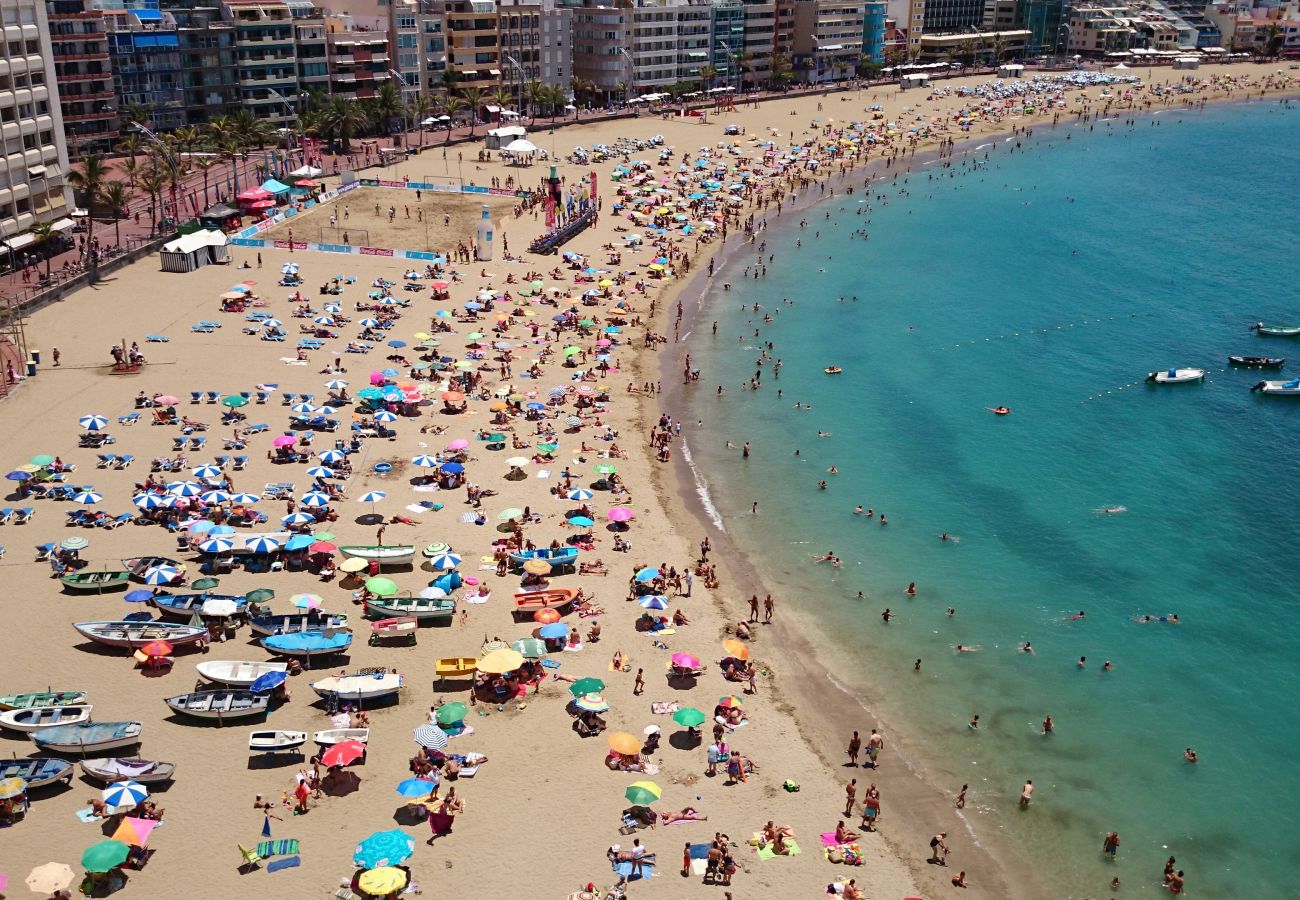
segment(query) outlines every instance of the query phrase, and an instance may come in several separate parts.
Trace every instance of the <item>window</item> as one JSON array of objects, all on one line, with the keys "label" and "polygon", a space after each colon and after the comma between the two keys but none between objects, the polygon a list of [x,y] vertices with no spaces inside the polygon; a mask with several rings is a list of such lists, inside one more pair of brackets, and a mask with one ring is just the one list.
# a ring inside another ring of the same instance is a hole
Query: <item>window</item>
[{"label": "window", "polygon": [[397,25],[397,29],[414,29],[416,26],[416,19],[414,15],[406,14],[401,14],[396,17]]}]

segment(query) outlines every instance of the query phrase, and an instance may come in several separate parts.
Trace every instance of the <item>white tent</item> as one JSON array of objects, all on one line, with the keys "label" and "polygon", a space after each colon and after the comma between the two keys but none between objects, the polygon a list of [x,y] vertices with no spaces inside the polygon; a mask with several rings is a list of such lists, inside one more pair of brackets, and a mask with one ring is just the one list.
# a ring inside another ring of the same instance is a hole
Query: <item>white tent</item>
[{"label": "white tent", "polygon": [[488,130],[485,141],[487,149],[501,149],[516,139],[525,137],[528,131],[522,126],[515,125]]},{"label": "white tent", "polygon": [[229,263],[228,237],[218,230],[201,230],[182,236],[164,245],[160,253],[162,267],[163,271],[176,272],[189,272],[211,263]]},{"label": "white tent", "polygon": [[309,165],[305,165],[288,173],[289,177],[295,177],[316,178],[322,174],[322,170],[318,168]]},{"label": "white tent", "polygon": [[528,153],[537,152],[538,147],[530,141],[525,138],[519,138],[506,145],[503,149],[512,153]]},{"label": "white tent", "polygon": [[998,78],[1021,78],[1025,70],[1024,64],[1010,63],[1004,63],[999,66],[998,73]]}]

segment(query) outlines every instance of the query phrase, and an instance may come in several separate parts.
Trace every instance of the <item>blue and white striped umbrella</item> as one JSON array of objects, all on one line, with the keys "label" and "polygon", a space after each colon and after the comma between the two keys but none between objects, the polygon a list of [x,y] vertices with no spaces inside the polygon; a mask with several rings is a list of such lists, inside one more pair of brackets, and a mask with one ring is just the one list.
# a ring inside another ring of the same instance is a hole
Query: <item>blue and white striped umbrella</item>
[{"label": "blue and white striped umbrella", "polygon": [[282,265],[281,270],[281,274],[297,274],[299,270],[299,264],[292,262],[287,262]]},{"label": "blue and white striped umbrella", "polygon": [[349,383],[348,381],[340,379],[333,379],[324,383],[324,387],[329,390],[341,390],[347,387]]},{"label": "blue and white striped umbrella", "polygon": [[382,491],[370,491],[358,498],[358,502],[367,503],[375,503],[385,499],[386,493]]},{"label": "blue and white striped umbrella", "polygon": [[169,584],[180,574],[180,570],[175,567],[167,565],[149,567],[144,574],[144,583],[152,585],[162,585]]},{"label": "blue and white striped umbrella", "polygon": [[398,416],[391,412],[384,410],[382,410],[375,413],[373,418],[377,421],[387,423],[397,421]]},{"label": "blue and white striped umbrella", "polygon": [[288,525],[307,524],[315,521],[314,517],[308,514],[300,512],[296,512],[286,516],[281,519],[281,524]]},{"label": "blue and white striped umbrella", "polygon": [[593,499],[594,493],[587,489],[579,489],[571,490],[566,496],[568,500],[575,501],[585,501]]},{"label": "blue and white striped umbrella", "polygon": [[318,456],[321,461],[326,463],[330,463],[342,461],[346,458],[346,454],[338,450],[333,449],[330,449],[319,452]]},{"label": "blue and white striped umbrella", "polygon": [[313,323],[325,326],[331,326],[335,324],[333,317],[321,315],[323,316],[318,316],[313,319]]},{"label": "blue and white striped umbrella", "polygon": [[222,469],[216,465],[206,464],[197,467],[192,470],[192,474],[197,478],[203,480],[218,478],[222,475]]},{"label": "blue and white striped umbrella", "polygon": [[206,553],[224,553],[233,550],[234,544],[231,540],[219,537],[210,539],[198,545],[202,551]]},{"label": "blue and white striped umbrella", "polygon": [[181,497],[193,497],[202,494],[207,488],[195,482],[190,482],[174,482],[167,485],[168,492],[174,496]]},{"label": "blue and white striped umbrella", "polygon": [[308,403],[298,403],[291,407],[292,412],[304,415],[315,413],[318,408],[312,404]]},{"label": "blue and white striped umbrella", "polygon": [[445,570],[455,569],[462,562],[461,557],[451,552],[445,552],[437,555],[430,558],[430,564],[435,568]]},{"label": "blue and white striped umbrella", "polygon": [[435,725],[425,724],[414,729],[414,739],[417,744],[427,749],[442,750],[448,746],[448,735]]},{"label": "blue and white striped umbrella", "polygon": [[249,493],[235,493],[230,496],[230,502],[241,504],[250,504],[259,502],[261,498],[257,495]]},{"label": "blue and white striped umbrella", "polygon": [[79,504],[88,505],[96,504],[102,501],[103,497],[102,495],[92,490],[87,490],[76,493],[73,497],[73,501]]},{"label": "blue and white striped umbrella", "polygon": [[306,473],[309,477],[316,478],[330,478],[337,477],[335,472],[330,468],[322,466],[317,466],[308,469]]},{"label": "blue and white striped umbrella", "polygon": [[82,428],[89,431],[97,431],[105,428],[108,424],[108,418],[102,415],[96,414],[89,414],[79,418],[79,423]]},{"label": "blue and white striped umbrella", "polygon": [[375,327],[379,325],[378,319],[370,318],[364,318],[359,321],[358,324],[363,327]]},{"label": "blue and white striped umbrella", "polygon": [[651,610],[665,610],[669,605],[669,601],[667,597],[663,595],[649,595],[639,598],[638,604],[641,608]]},{"label": "blue and white striped umbrella", "polygon": [[170,496],[163,496],[151,493],[147,493],[137,495],[132,499],[133,504],[139,508],[146,510],[162,508],[169,508],[175,504],[177,498]]},{"label": "blue and white striped umbrella", "polygon": [[335,413],[335,408],[325,405],[317,408],[317,413],[323,415],[329,415]]},{"label": "blue and white striped umbrella", "polygon": [[264,328],[271,329],[280,328],[284,324],[280,320],[272,318],[271,319],[264,320],[262,324]]},{"label": "blue and white striped umbrella", "polygon": [[436,457],[425,454],[420,454],[412,458],[412,464],[419,467],[436,468],[440,463]]},{"label": "blue and white striped umbrella", "polygon": [[223,490],[210,490],[202,494],[201,498],[205,503],[212,504],[218,504],[228,502],[231,495],[227,492]]},{"label": "blue and white striped umbrella", "polygon": [[107,806],[117,808],[134,807],[149,797],[149,790],[141,783],[131,780],[114,783],[102,791],[102,799]]},{"label": "blue and white striped umbrella", "polygon": [[299,502],[301,506],[308,508],[319,508],[328,506],[330,502],[330,498],[328,494],[321,492],[309,492],[301,497]]},{"label": "blue and white striped umbrella", "polygon": [[266,554],[274,552],[280,549],[280,542],[272,538],[265,536],[260,536],[249,541],[245,544],[246,548],[251,552],[255,554]]},{"label": "blue and white striped umbrella", "polygon": [[325,313],[336,314],[342,312],[342,306],[338,304],[325,304],[322,308]]}]

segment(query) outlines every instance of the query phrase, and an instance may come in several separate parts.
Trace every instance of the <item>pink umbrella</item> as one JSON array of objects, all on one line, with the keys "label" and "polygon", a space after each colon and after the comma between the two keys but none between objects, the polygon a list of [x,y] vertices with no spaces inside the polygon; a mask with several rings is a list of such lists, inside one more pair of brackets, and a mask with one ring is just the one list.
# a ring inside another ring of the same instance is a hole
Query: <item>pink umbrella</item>
[{"label": "pink umbrella", "polygon": [[167,406],[179,404],[179,399],[172,395],[159,395],[154,398],[155,403]]},{"label": "pink umbrella", "polygon": [[671,658],[671,662],[674,667],[693,669],[699,668],[701,664],[698,658],[688,653],[674,653]]},{"label": "pink umbrella", "polygon": [[586,385],[582,385],[576,389],[578,394],[583,395],[590,395],[594,393],[594,389],[591,387]]},{"label": "pink umbrella", "polygon": [[466,449],[469,445],[468,439],[455,439],[446,445],[446,449],[453,451]]},{"label": "pink umbrella", "polygon": [[387,380],[381,372],[374,371],[376,372],[371,372],[369,378],[371,385],[376,386],[383,386]]},{"label": "pink umbrella", "polygon": [[296,438],[291,435],[283,435],[276,437],[273,441],[273,446],[280,447],[292,446],[296,442]]},{"label": "pink umbrella", "polygon": [[606,347],[611,346],[612,342],[608,339],[603,338],[596,341],[596,346],[601,347]]},{"label": "pink umbrella", "polygon": [[623,507],[614,507],[609,510],[607,515],[610,520],[616,522],[626,522],[631,520],[635,516],[629,508]]},{"label": "pink umbrella", "polygon": [[447,290],[450,286],[448,282],[442,281],[436,281],[431,283],[431,287],[435,290],[440,290],[438,291]]}]

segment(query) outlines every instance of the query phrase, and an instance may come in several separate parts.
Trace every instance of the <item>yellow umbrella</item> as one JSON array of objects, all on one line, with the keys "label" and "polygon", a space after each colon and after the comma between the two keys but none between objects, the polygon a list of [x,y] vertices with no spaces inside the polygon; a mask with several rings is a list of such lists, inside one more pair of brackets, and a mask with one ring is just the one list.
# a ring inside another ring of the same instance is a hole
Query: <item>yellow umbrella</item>
[{"label": "yellow umbrella", "polygon": [[615,732],[609,735],[609,746],[615,751],[621,754],[628,755],[634,755],[639,753],[641,749],[641,743],[635,736],[627,732]]},{"label": "yellow umbrella", "polygon": [[418,332],[414,334],[415,339],[422,341],[429,340],[431,339],[431,335],[425,332]]},{"label": "yellow umbrella", "polygon": [[529,559],[523,565],[523,570],[531,574],[542,575],[550,572],[552,566],[547,561],[538,559]]},{"label": "yellow umbrella", "polygon": [[368,568],[368,562],[360,558],[349,558],[340,564],[337,568],[341,571],[349,573],[354,573],[363,571]]},{"label": "yellow umbrella", "polygon": [[405,871],[394,867],[381,867],[363,872],[359,877],[357,885],[365,893],[378,896],[384,896],[405,887],[408,879]]},{"label": "yellow umbrella", "polygon": [[509,405],[501,401],[497,401],[489,404],[489,410],[494,411],[505,411]]},{"label": "yellow umbrella", "polygon": [[742,660],[748,660],[750,655],[748,646],[736,639],[723,640],[723,647],[732,657]]},{"label": "yellow umbrella", "polygon": [[602,287],[610,287],[615,285],[614,281],[610,279],[602,279],[598,284]]},{"label": "yellow umbrella", "polygon": [[42,471],[42,467],[29,463],[16,467],[16,471],[30,473],[34,473]]},{"label": "yellow umbrella", "polygon": [[477,667],[480,672],[491,674],[502,674],[519,669],[524,663],[524,657],[514,649],[505,648],[495,650],[478,660]]}]

